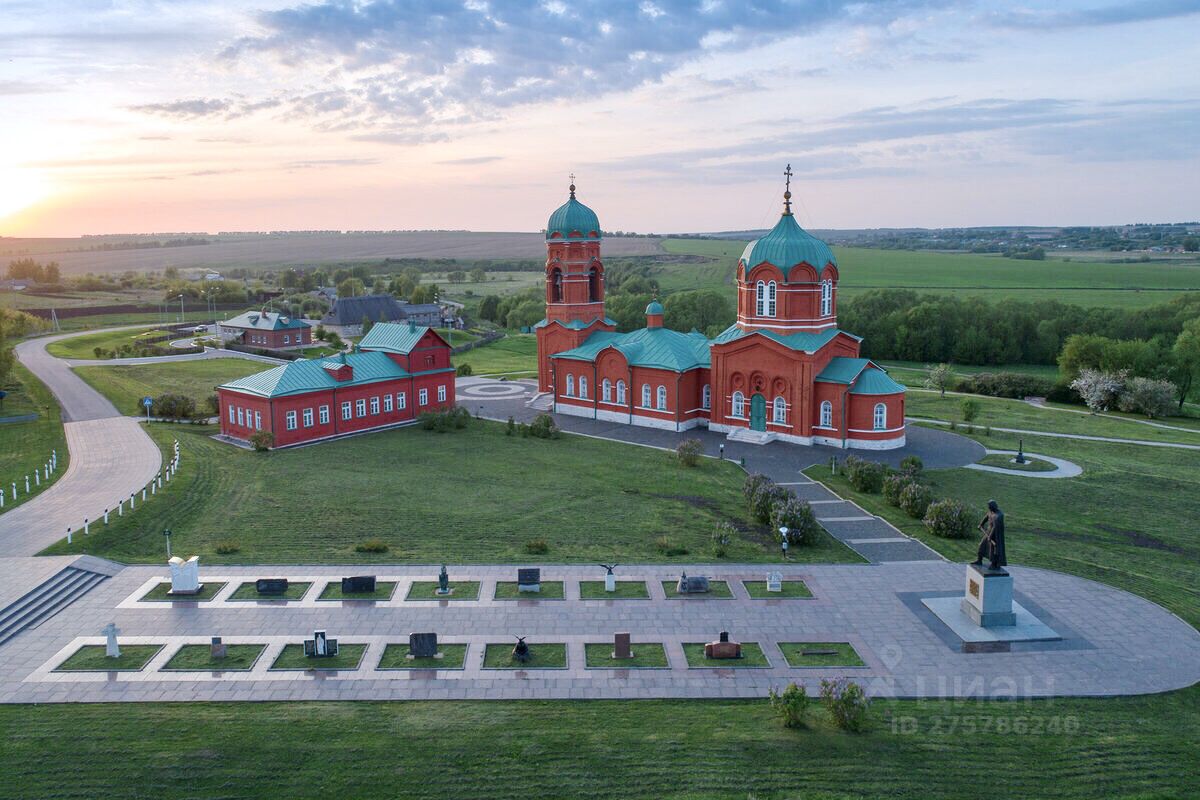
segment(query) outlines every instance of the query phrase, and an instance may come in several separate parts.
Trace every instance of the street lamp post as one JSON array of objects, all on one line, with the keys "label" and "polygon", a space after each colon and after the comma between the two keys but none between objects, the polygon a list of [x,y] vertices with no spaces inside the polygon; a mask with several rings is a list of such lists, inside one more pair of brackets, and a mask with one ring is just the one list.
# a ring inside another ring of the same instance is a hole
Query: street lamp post
[{"label": "street lamp post", "polygon": [[170,538],[172,533],[169,528],[163,531],[163,534],[166,540],[166,550],[168,561],[171,557],[171,553]]},{"label": "street lamp post", "polygon": [[788,547],[789,549],[788,537],[789,529],[785,526],[778,528],[781,535],[781,546],[783,558],[787,561],[788,555]]}]

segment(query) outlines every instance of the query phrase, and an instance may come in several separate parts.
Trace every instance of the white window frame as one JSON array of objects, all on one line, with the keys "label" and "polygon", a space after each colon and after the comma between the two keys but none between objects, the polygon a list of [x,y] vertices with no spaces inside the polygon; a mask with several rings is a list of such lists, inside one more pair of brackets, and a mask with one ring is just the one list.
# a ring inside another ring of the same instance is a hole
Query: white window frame
[{"label": "white window frame", "polygon": [[237,411],[237,423],[239,427],[249,427],[244,421],[244,413],[242,408],[238,406]]},{"label": "white window frame", "polygon": [[428,389],[424,388],[419,390],[418,397],[419,406],[423,407],[428,404]]},{"label": "white window frame", "polygon": [[777,283],[773,280],[767,284],[766,316],[773,318],[776,316],[777,304]]},{"label": "white window frame", "polygon": [[261,413],[260,411],[254,411],[254,426],[256,430],[262,430]]},{"label": "white window frame", "polygon": [[821,403],[820,410],[820,426],[828,428],[832,428],[832,418],[833,414],[832,403],[827,400]]},{"label": "white window frame", "polygon": [[832,281],[827,279],[821,282],[821,316],[829,316],[832,311]]},{"label": "white window frame", "polygon": [[885,403],[877,403],[874,408],[874,430],[886,430],[887,426],[887,408]]},{"label": "white window frame", "polygon": [[302,421],[305,428],[313,427],[314,423],[314,412],[312,407],[303,409]]},{"label": "white window frame", "polygon": [[290,335],[286,334],[285,334],[283,338],[284,344],[290,344]]},{"label": "white window frame", "polygon": [[627,388],[625,382],[622,380],[618,380],[616,387],[616,402],[621,405],[625,405],[627,402]]},{"label": "white window frame", "polygon": [[588,399],[588,382],[586,376],[580,376],[579,381],[579,397],[582,399]]},{"label": "white window frame", "polygon": [[742,419],[746,417],[746,412],[745,405],[746,401],[745,396],[741,391],[735,391],[732,396],[731,403],[731,417]]},{"label": "white window frame", "polygon": [[766,286],[764,281],[760,280],[756,284],[755,292],[756,296],[756,316],[763,316],[765,312],[765,302]]},{"label": "white window frame", "polygon": [[605,378],[602,382],[601,389],[602,387],[602,401],[609,404],[612,400],[612,383],[610,379]]},{"label": "white window frame", "polygon": [[349,400],[342,403],[342,417],[343,421],[351,420],[353,415],[352,404]]},{"label": "white window frame", "polygon": [[568,397],[573,397],[575,392],[575,386],[574,377],[571,373],[566,376],[565,387],[565,395]]},{"label": "white window frame", "polygon": [[319,407],[318,419],[321,425],[325,425],[329,424],[330,408],[328,405],[323,405]]},{"label": "white window frame", "polygon": [[642,395],[641,399],[643,408],[651,408],[652,396],[652,387],[648,384],[642,384]]},{"label": "white window frame", "polygon": [[370,413],[373,415],[378,415],[380,412],[380,399],[377,395],[370,398]]},{"label": "white window frame", "polygon": [[664,385],[657,386],[656,395],[656,409],[662,411],[667,411],[667,391]]},{"label": "white window frame", "polygon": [[385,413],[392,413],[394,409],[394,397],[390,393],[383,396],[383,409]]},{"label": "white window frame", "polygon": [[397,395],[397,404],[398,410],[406,410],[406,392],[398,392]]},{"label": "white window frame", "polygon": [[297,413],[294,409],[286,412],[285,419],[285,423],[286,429],[290,431],[297,429]]},{"label": "white window frame", "polygon": [[236,424],[236,407],[232,404],[228,404],[229,419],[230,424]]},{"label": "white window frame", "polygon": [[359,418],[365,417],[367,412],[367,406],[365,397],[355,400],[355,415]]},{"label": "white window frame", "polygon": [[447,388],[444,384],[438,386],[437,398],[439,403],[445,403],[447,399]]},{"label": "white window frame", "polygon": [[786,400],[781,396],[777,396],[773,402],[773,406],[772,421],[777,424],[786,424]]},{"label": "white window frame", "polygon": [[711,407],[711,386],[707,384],[703,386],[702,393],[702,408],[708,411]]}]

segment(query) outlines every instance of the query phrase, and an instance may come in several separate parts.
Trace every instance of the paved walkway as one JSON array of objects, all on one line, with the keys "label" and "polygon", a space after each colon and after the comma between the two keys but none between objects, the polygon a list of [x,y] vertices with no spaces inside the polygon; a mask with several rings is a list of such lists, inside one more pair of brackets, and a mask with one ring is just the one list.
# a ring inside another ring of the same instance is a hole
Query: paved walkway
[{"label": "paved walkway", "polygon": [[[555,414],[556,423],[564,430],[577,434],[670,450],[684,439],[700,439],[707,455],[724,457],[742,463],[747,471],[763,473],[811,503],[818,520],[830,534],[872,562],[938,560],[942,557],[919,541],[905,535],[889,523],[842,498],[802,473],[808,467],[846,458],[848,451],[824,446],[803,446],[778,442],[760,445],[729,441],[724,435],[697,428],[681,433]],[[456,401],[484,418],[503,421],[510,417],[526,423],[540,412],[525,405],[537,392],[532,383],[472,377],[457,380]],[[897,467],[906,455],[920,455],[926,468],[936,469],[963,466],[981,459],[987,450],[974,441],[952,433],[913,426],[908,429],[907,445],[899,450],[856,453]]]},{"label": "paved walkway", "polygon": [[[940,562],[875,565],[789,565],[781,568],[787,579],[803,579],[814,595],[811,599],[750,599],[741,580],[763,580],[770,565],[687,565],[686,572],[728,582],[732,599],[666,597],[660,581],[677,579],[680,565],[618,567],[618,579],[647,582],[651,599],[580,601],[578,580],[602,580],[602,571],[592,566],[542,566],[542,582],[564,580],[566,600],[498,601],[491,598],[496,580],[515,580],[513,566],[450,567],[452,581],[480,581],[479,600],[405,602],[411,580],[435,580],[437,566],[373,567],[371,572],[398,585],[390,600],[378,603],[316,600],[325,583],[348,573],[345,567],[215,567],[202,569],[202,580],[227,583],[213,603],[140,603],[137,599],[167,575],[165,567],[129,567],[105,581],[58,616],[0,646],[0,702],[632,698],[675,697],[763,697],[770,687],[797,680],[814,693],[821,678],[849,675],[878,697],[1015,697],[1133,694],[1178,689],[1200,680],[1200,633],[1162,608],[1133,595],[1083,579],[1044,570],[1013,567],[1018,601],[1061,635],[1061,641],[1013,644],[1009,652],[963,652],[962,642],[920,604],[923,598],[962,595],[965,565]],[[141,672],[56,673],[52,670],[82,644],[102,644],[101,630],[110,620],[119,627],[123,644],[158,644],[164,647]],[[343,643],[368,645],[358,669],[331,673],[269,670],[281,647],[308,637],[319,628]],[[216,634],[229,643],[264,643],[268,648],[250,672],[163,673],[159,670],[183,643],[206,644]],[[434,631],[442,643],[468,643],[465,670],[384,671],[376,668],[387,643],[405,646],[411,631]],[[610,643],[616,631],[631,632],[634,643],[664,643],[670,668],[650,670],[585,667],[584,643]],[[567,643],[568,667],[561,670],[483,670],[484,644],[512,645],[514,635],[528,636],[530,644]],[[681,645],[711,641],[724,629],[737,641],[758,643],[770,662],[770,668],[688,668]],[[850,642],[866,667],[790,668],[777,646],[786,642]],[[294,602],[224,602],[237,583],[269,575],[314,582],[302,600]]]},{"label": "paved walkway", "polygon": [[[1081,466],[1067,460],[1034,453],[1025,452],[1025,456],[1034,459],[1042,460],[1055,465],[1056,469],[1043,471],[1024,470],[1016,468],[1009,468],[980,464],[969,464],[966,468],[1007,475],[1036,478],[1048,478],[1052,479],[1076,477],[1084,472]],[[995,454],[1016,456],[1018,451],[997,450],[987,449],[987,455]]]}]

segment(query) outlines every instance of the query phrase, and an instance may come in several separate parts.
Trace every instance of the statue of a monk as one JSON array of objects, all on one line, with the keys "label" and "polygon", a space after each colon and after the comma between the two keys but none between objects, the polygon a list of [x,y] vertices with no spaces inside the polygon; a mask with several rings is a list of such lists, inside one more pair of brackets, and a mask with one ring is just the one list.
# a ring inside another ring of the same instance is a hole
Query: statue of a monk
[{"label": "statue of a monk", "polygon": [[987,506],[988,510],[986,515],[978,526],[983,535],[977,551],[977,557],[972,565],[981,567],[983,559],[987,557],[989,561],[989,570],[994,571],[999,571],[1007,565],[1004,535],[1004,515],[995,500],[989,500]]}]

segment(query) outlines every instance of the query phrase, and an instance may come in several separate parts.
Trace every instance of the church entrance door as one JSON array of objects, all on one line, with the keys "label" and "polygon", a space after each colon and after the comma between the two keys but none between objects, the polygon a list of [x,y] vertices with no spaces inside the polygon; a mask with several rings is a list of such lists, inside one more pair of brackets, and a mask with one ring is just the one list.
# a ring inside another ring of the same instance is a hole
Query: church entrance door
[{"label": "church entrance door", "polygon": [[760,394],[754,394],[751,398],[750,429],[755,431],[766,432],[766,405],[765,398]]}]

